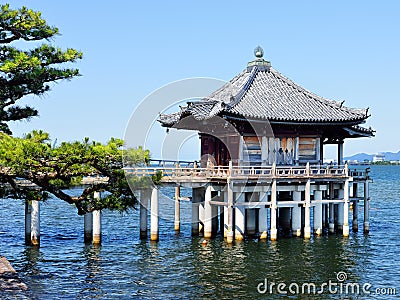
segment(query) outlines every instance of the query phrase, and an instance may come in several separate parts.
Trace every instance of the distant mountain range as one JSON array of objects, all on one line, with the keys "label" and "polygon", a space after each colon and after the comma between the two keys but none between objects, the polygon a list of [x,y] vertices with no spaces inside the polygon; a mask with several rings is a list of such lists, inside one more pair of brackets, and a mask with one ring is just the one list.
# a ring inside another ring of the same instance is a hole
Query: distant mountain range
[{"label": "distant mountain range", "polygon": [[[374,156],[374,154],[359,153],[352,156],[346,157],[345,156],[344,160],[349,160],[353,161],[356,160],[360,162],[367,160],[372,161]],[[380,154],[384,154],[385,156],[385,160],[388,161],[393,161],[400,160],[400,151],[396,152],[398,153],[388,152],[380,152]]]}]

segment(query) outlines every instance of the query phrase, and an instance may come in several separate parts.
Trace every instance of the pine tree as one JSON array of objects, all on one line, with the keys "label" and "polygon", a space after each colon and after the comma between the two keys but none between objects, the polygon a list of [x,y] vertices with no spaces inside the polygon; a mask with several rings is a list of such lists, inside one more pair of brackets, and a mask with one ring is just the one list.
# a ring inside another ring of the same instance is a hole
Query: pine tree
[{"label": "pine tree", "polygon": [[[16,10],[10,9],[9,3],[1,6],[0,11],[0,131],[11,134],[8,124],[11,121],[27,119],[38,115],[38,111],[29,105],[22,107],[17,102],[26,95],[35,95],[40,96],[50,90],[50,83],[65,79],[70,79],[80,74],[78,69],[65,67],[65,63],[74,62],[82,58],[82,53],[74,49],[63,50],[59,48],[52,46],[49,41],[60,33],[58,28],[50,26],[41,18],[41,14],[25,7]],[[32,48],[27,50],[18,49],[12,45],[16,41],[36,42]],[[37,41],[43,41],[42,45],[38,45]]]}]

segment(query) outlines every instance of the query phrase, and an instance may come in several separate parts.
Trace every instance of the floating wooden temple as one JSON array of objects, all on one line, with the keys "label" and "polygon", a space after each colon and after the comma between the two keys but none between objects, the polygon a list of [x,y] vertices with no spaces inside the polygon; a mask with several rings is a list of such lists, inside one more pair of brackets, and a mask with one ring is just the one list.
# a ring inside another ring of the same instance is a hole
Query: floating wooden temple
[{"label": "floating wooden temple", "polygon": [[[339,102],[323,98],[303,88],[278,72],[263,57],[263,50],[258,46],[255,50],[256,58],[238,75],[208,97],[198,101],[189,102],[176,113],[160,115],[159,121],[163,127],[198,131],[201,142],[201,157],[198,163],[151,166],[125,169],[128,175],[147,176],[162,172],[162,184],[176,186],[175,209],[175,229],[179,231],[179,187],[192,187],[192,235],[202,234],[206,239],[215,236],[219,230],[227,239],[227,243],[254,235],[262,239],[277,240],[278,234],[290,234],[308,239],[313,234],[318,235],[339,232],[345,236],[349,236],[349,205],[352,204],[352,229],[358,231],[358,204],[361,199],[364,203],[364,231],[369,232],[369,181],[368,170],[351,170],[343,161],[343,145],[345,139],[373,136],[374,130],[360,126],[369,116],[368,109],[356,109],[344,106],[344,101]],[[152,240],[158,240],[158,187],[141,192],[141,237],[147,237],[147,207],[150,200],[151,219],[150,234]],[[337,144],[337,165],[323,165],[324,146],[328,144]]]}]

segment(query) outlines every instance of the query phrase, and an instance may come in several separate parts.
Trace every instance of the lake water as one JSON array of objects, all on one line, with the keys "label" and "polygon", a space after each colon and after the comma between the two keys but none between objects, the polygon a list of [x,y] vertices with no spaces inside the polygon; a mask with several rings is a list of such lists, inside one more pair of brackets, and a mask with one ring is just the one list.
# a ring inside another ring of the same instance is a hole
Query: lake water
[{"label": "lake water", "polygon": [[[371,200],[370,235],[362,234],[362,205],[360,205],[360,233],[353,233],[346,239],[339,235],[315,237],[308,241],[298,238],[282,238],[275,242],[261,242],[252,239],[229,246],[219,236],[204,246],[201,238],[191,238],[190,233],[190,202],[183,201],[181,214],[183,222],[179,236],[174,233],[172,220],[173,206],[171,200],[164,199],[164,207],[169,206],[160,222],[160,242],[154,243],[139,240],[139,212],[133,211],[123,215],[113,212],[103,212],[103,244],[99,247],[83,244],[83,217],[77,215],[75,209],[63,201],[52,199],[41,206],[41,245],[40,249],[24,246],[24,207],[21,200],[0,200],[0,254],[7,257],[30,288],[33,297],[39,299],[233,299],[283,298],[276,289],[279,283],[281,292],[288,292],[284,298],[303,299],[362,299],[392,299],[400,296],[400,166],[371,166],[373,182],[370,186]],[[340,283],[351,283],[365,289],[371,294],[360,295],[350,294],[340,293]],[[304,284],[315,284],[318,292],[324,287],[324,294],[301,293]],[[300,295],[293,295],[297,285],[300,289]],[[396,288],[396,295],[380,295],[384,293],[392,293]],[[339,281],[339,276],[347,276],[347,280]],[[331,285],[331,292],[327,291],[329,282],[338,286]],[[0,291],[0,299],[7,299]],[[183,190],[182,194],[190,192]]]}]

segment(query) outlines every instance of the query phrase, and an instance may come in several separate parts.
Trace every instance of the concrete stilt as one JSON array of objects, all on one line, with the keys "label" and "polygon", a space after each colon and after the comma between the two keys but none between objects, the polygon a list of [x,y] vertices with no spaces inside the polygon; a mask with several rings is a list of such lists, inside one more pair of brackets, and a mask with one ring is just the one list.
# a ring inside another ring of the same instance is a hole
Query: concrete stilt
[{"label": "concrete stilt", "polygon": [[207,185],[205,193],[204,210],[204,238],[211,238],[212,236],[212,210],[210,202],[212,198],[212,187],[211,185]]},{"label": "concrete stilt", "polygon": [[[227,211],[227,234],[226,232],[227,239],[227,243],[229,244],[233,243],[234,232],[233,215],[233,205],[234,201],[233,188],[232,183],[230,178],[228,178],[227,183],[227,204],[228,202]],[[229,164],[230,170],[232,167],[232,162],[230,162]]]},{"label": "concrete stilt", "polygon": [[31,245],[34,246],[40,246],[40,202],[34,199],[31,203],[31,209],[32,207],[31,216]]},{"label": "concrete stilt", "polygon": [[178,232],[180,231],[180,187],[178,186],[176,187],[175,188],[175,208],[174,225],[174,230]]},{"label": "concrete stilt", "polygon": [[[245,221],[245,210],[243,206],[239,206],[235,208],[235,239],[240,241],[244,239]],[[245,202],[245,193],[241,192],[243,193],[237,193],[236,196],[236,203],[241,204],[239,203]]]},{"label": "concrete stilt", "polygon": [[[102,236],[101,231],[101,210],[95,210],[92,212],[93,224],[93,244],[101,244],[101,240]],[[100,197],[100,193],[98,192],[94,192],[94,197],[95,199],[99,199]]]},{"label": "concrete stilt", "polygon": [[201,193],[201,203],[200,201],[198,205],[199,213],[199,234],[200,236],[204,236],[204,232],[205,216],[205,211],[204,194],[202,190]]},{"label": "concrete stilt", "polygon": [[311,237],[310,211],[311,207],[310,193],[311,191],[311,182],[309,178],[306,183],[305,190],[305,212],[304,216],[305,220],[304,231],[304,238],[306,239],[310,239]]},{"label": "concrete stilt", "polygon": [[150,233],[150,240],[153,241],[158,241],[159,237],[159,217],[158,219],[159,211],[159,192],[158,188],[154,187],[151,192],[151,212]]},{"label": "concrete stilt", "polygon": [[147,239],[148,223],[148,204],[151,193],[151,191],[149,190],[142,190],[140,193],[140,238],[143,239]]},{"label": "concrete stilt", "polygon": [[278,236],[277,225],[277,186],[276,179],[272,179],[271,194],[271,204],[270,223],[270,227],[271,225],[270,232],[270,237],[271,241],[276,241]]},{"label": "concrete stilt", "polygon": [[[323,223],[322,218],[323,210],[322,203],[320,202],[316,202],[314,208],[314,233],[318,236],[322,235],[323,229]],[[316,190],[314,192],[314,200],[316,201],[322,201],[322,191]]]},{"label": "concrete stilt", "polygon": [[30,201],[26,200],[25,203],[25,244],[29,246],[30,244],[31,246],[31,215],[32,209]]},{"label": "concrete stilt", "polygon": [[[259,210],[259,216],[258,220],[259,234],[260,234],[259,238],[262,239],[267,239],[268,237],[268,208],[264,206],[261,206]],[[268,197],[267,193],[263,192],[261,193],[260,194],[260,202],[267,202],[268,198]]]},{"label": "concrete stilt", "polygon": [[[229,224],[228,219],[228,206],[224,206],[223,209],[224,213],[223,218],[223,234],[224,238],[227,238]],[[227,202],[228,202],[228,191],[225,191],[224,194],[224,201]]]},{"label": "concrete stilt", "polygon": [[368,180],[364,182],[364,225],[364,233],[369,233],[370,224],[369,221],[369,209],[370,205],[369,188],[369,182]]},{"label": "concrete stilt", "polygon": [[84,215],[84,242],[87,243],[91,243],[93,238],[93,213],[91,212],[89,212]]},{"label": "concrete stilt", "polygon": [[93,224],[93,244],[101,244],[101,237],[102,239],[101,230],[101,210],[95,210],[92,212]]},{"label": "concrete stilt", "polygon": [[[343,231],[344,219],[344,203],[338,203],[338,207],[337,224],[337,229],[340,233],[341,232]],[[338,198],[340,199],[344,199],[344,189],[339,189],[338,192]]]},{"label": "concrete stilt", "polygon": [[358,194],[358,183],[354,182],[353,183],[353,196],[355,199],[353,202],[353,214],[352,227],[352,231],[354,232],[358,232]]},{"label": "concrete stilt", "polygon": [[[299,205],[295,205],[292,209],[292,235],[295,236],[300,237],[301,235],[301,208]],[[301,192],[299,191],[294,191],[292,197],[293,201],[301,201]]]},{"label": "concrete stilt", "polygon": [[193,188],[192,191],[192,217],[191,232],[192,236],[198,236],[199,234],[199,201],[200,203],[199,191],[197,188]]},{"label": "concrete stilt", "polygon": [[349,235],[349,182],[347,179],[344,184],[344,200],[345,202],[343,204],[343,235],[344,237],[348,237]]},{"label": "concrete stilt", "polygon": [[335,232],[334,219],[334,210],[335,212],[334,208],[336,206],[332,203],[329,203],[329,233],[333,234]]},{"label": "concrete stilt", "polygon": [[[335,206],[333,203],[329,203],[329,211],[328,222],[329,233],[333,234],[335,231],[335,225],[334,227],[335,219],[334,213],[335,209],[334,210]],[[330,200],[334,199],[334,193],[333,182],[330,182],[329,185],[329,198]]]}]

